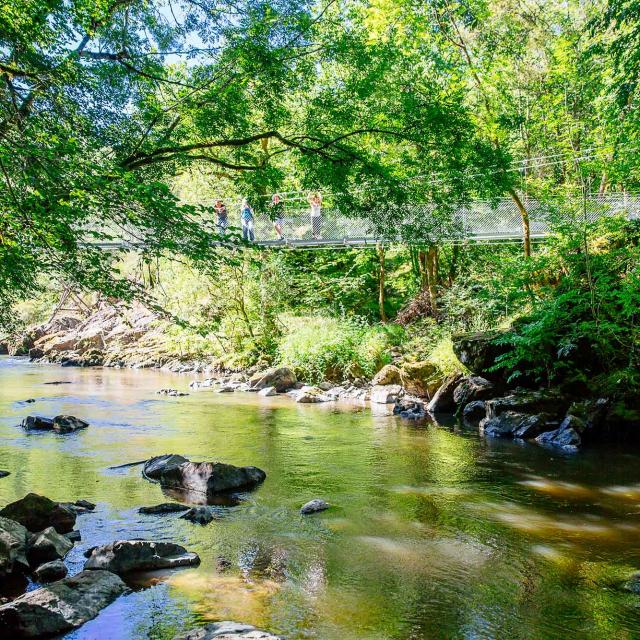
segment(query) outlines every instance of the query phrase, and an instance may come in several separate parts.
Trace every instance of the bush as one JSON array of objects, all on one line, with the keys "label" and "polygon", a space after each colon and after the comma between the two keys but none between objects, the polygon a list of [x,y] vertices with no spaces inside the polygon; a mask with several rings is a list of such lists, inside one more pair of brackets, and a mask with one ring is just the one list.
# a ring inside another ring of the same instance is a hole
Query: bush
[{"label": "bush", "polygon": [[391,345],[397,343],[401,337],[399,328],[371,327],[357,320],[349,320],[324,317],[290,317],[285,319],[286,331],[279,343],[277,358],[281,364],[291,367],[299,378],[311,383],[316,383],[326,380],[337,381],[362,377],[370,378],[385,364],[389,362],[388,350]]}]

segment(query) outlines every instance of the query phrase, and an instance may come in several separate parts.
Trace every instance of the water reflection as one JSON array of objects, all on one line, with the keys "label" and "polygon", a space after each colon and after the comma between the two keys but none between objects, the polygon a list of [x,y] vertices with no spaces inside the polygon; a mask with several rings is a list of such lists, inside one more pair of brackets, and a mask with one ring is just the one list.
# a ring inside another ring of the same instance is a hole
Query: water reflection
[{"label": "water reflection", "polygon": [[[154,392],[163,387],[186,389],[189,378],[146,371],[83,370],[31,365],[23,361],[0,358],[0,466],[13,474],[0,481],[0,505],[35,491],[63,501],[84,498],[98,504],[95,512],[78,517],[82,540],[66,559],[72,572],[82,568],[84,549],[120,538],[144,537],[178,542],[201,554],[199,568],[135,577],[136,591],[120,599],[69,638],[168,638],[199,621],[234,618],[276,631],[291,639],[382,640],[473,638],[630,638],[640,636],[640,602],[612,586],[640,564],[640,458],[627,452],[590,452],[565,460],[537,447],[477,439],[475,431],[448,425],[406,423],[381,408],[375,415],[361,406],[339,413],[334,406],[298,406],[286,398],[262,398],[249,394],[216,394],[205,389],[180,398],[159,397]],[[266,482],[254,492],[215,501],[223,517],[203,527],[179,518],[180,514],[139,514],[137,508],[171,500],[199,505],[204,497],[165,491],[141,478],[140,467],[108,468],[165,453],[180,453],[193,459],[257,465],[268,473]],[[91,422],[89,429],[66,436],[24,433],[17,425],[26,414],[75,414]],[[299,515],[299,506],[317,496],[333,504],[330,510],[307,517]]]}]

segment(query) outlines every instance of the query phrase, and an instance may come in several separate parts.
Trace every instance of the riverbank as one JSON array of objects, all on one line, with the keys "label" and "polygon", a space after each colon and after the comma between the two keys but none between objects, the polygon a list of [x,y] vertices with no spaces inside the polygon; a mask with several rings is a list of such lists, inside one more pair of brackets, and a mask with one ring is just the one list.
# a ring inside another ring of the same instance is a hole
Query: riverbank
[{"label": "riverbank", "polygon": [[[6,351],[29,355],[31,361],[56,363],[62,366],[150,369],[200,375],[191,385],[192,389],[210,388],[218,392],[251,391],[267,396],[285,394],[298,403],[321,403],[341,401],[390,406],[397,415],[408,420],[423,420],[429,415],[452,415],[468,427],[476,427],[484,437],[515,439],[573,454],[585,446],[600,446],[606,442],[640,443],[640,401],[631,394],[602,395],[586,384],[557,385],[545,388],[509,383],[509,371],[495,369],[495,364],[510,348],[500,341],[506,332],[488,332],[453,336],[453,352],[444,366],[441,361],[424,360],[413,361],[394,346],[382,351],[373,377],[355,376],[344,379],[305,380],[299,374],[308,372],[308,368],[295,368],[284,363],[272,367],[256,364],[250,367],[228,367],[220,356],[177,349],[169,336],[176,326],[139,304],[132,307],[103,303],[87,316],[58,314],[49,322],[35,327],[6,347]],[[187,393],[186,389],[161,389],[168,394]]]}]

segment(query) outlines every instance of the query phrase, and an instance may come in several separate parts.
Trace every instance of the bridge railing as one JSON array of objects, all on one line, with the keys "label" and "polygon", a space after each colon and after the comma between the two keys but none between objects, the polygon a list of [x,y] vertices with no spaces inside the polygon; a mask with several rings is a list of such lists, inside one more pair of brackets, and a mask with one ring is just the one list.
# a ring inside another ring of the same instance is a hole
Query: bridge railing
[{"label": "bridge railing", "polygon": [[[278,245],[285,244],[297,246],[352,245],[374,244],[379,241],[390,242],[409,242],[418,237],[421,224],[427,227],[437,218],[437,212],[432,204],[410,205],[404,220],[401,214],[396,229],[387,230],[384,234],[375,232],[374,220],[377,212],[372,212],[369,216],[349,217],[332,208],[323,209],[319,225],[319,234],[315,234],[309,209],[285,207],[284,226],[284,241],[279,240],[273,222],[265,215],[256,215],[254,220],[255,242],[264,245]],[[517,240],[522,238],[522,220],[516,204],[509,198],[496,201],[474,201],[455,210],[452,217],[448,217],[447,229],[451,229],[448,236],[451,240],[466,239],[487,242],[507,240]],[[529,214],[531,234],[534,239],[546,236],[558,221],[582,220],[593,221],[602,216],[622,214],[631,219],[640,219],[640,195],[608,194],[600,196],[591,196],[583,203],[577,199],[569,210],[564,202],[542,202],[529,199],[524,201]],[[120,231],[118,241],[99,243],[105,246],[134,245],[139,244],[132,235]],[[231,210],[229,214],[229,224],[237,231],[240,226],[240,212]],[[440,238],[447,230],[440,228]],[[411,234],[415,227],[416,235]]]}]

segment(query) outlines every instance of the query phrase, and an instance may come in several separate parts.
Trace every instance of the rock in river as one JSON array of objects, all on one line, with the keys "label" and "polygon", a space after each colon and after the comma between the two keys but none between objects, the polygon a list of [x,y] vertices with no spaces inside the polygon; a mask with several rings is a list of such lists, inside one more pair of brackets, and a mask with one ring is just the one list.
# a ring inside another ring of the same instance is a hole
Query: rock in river
[{"label": "rock in river", "polygon": [[29,567],[26,556],[28,533],[27,529],[22,525],[8,518],[0,517],[0,578],[5,578],[11,575],[25,573],[29,571]]},{"label": "rock in river", "polygon": [[53,421],[52,419],[39,416],[28,416],[24,418],[21,424],[24,429],[29,430],[53,430]]},{"label": "rock in river", "polygon": [[34,573],[37,581],[41,583],[50,583],[62,579],[66,576],[68,571],[66,566],[62,560],[54,560],[38,566]]},{"label": "rock in river", "polygon": [[191,508],[189,506],[177,503],[162,503],[157,505],[147,507],[143,507],[139,508],[138,512],[142,514],[162,514],[180,512],[187,511]]},{"label": "rock in river", "polygon": [[169,468],[176,467],[188,461],[188,459],[180,455],[172,454],[164,454],[166,455],[157,456],[150,459],[144,464],[142,472],[143,476],[152,480],[159,480],[163,472]]},{"label": "rock in river", "polygon": [[73,530],[76,519],[75,512],[62,504],[54,502],[48,498],[34,493],[29,493],[25,497],[6,506],[0,511],[0,515],[18,522],[33,532],[41,531],[52,525],[58,533],[67,533]]},{"label": "rock in river", "polygon": [[94,548],[83,568],[90,570],[105,570],[120,574],[124,574],[135,571],[163,569],[197,565],[200,563],[200,557],[195,553],[187,552],[185,548],[179,545],[172,543],[141,540],[119,540],[106,545]]},{"label": "rock in river", "polygon": [[5,470],[0,470],[0,478],[2,478],[6,477],[10,475],[10,472]]},{"label": "rock in river", "polygon": [[212,623],[200,628],[175,636],[174,640],[278,640],[282,640],[282,638],[247,624],[238,623],[230,621],[221,621],[223,622]]},{"label": "rock in river", "polygon": [[83,571],[75,576],[58,581],[48,586],[29,592],[13,601],[0,607],[0,636],[6,638],[41,638],[61,634],[78,627],[90,620],[126,590],[126,586],[118,576],[108,571]]},{"label": "rock in river", "polygon": [[53,527],[49,527],[42,531],[33,535],[29,541],[29,545],[27,555],[29,563],[32,567],[36,567],[43,563],[64,558],[69,551],[73,548],[73,542],[69,540],[66,536],[59,534]]},{"label": "rock in river", "polygon": [[74,416],[66,415],[59,415],[54,418],[53,423],[53,429],[60,433],[67,433],[86,428],[90,425],[87,422]]},{"label": "rock in river", "polygon": [[170,466],[165,469],[160,477],[160,482],[163,487],[197,492],[209,495],[224,492],[253,489],[267,478],[265,472],[258,468],[252,466],[240,467],[219,462],[186,462],[178,466]]},{"label": "rock in river", "polygon": [[199,524],[204,525],[208,524],[215,519],[218,515],[217,511],[211,507],[207,506],[195,506],[186,511],[180,518]]},{"label": "rock in river", "polygon": [[273,368],[262,371],[255,374],[250,378],[249,383],[251,389],[258,390],[268,387],[274,387],[277,392],[283,392],[294,387],[297,381],[295,375],[292,370],[286,367],[280,367],[278,368]]},{"label": "rock in river", "polygon": [[328,509],[330,505],[322,499],[314,499],[301,506],[300,513],[304,515],[310,514],[322,511]]}]

